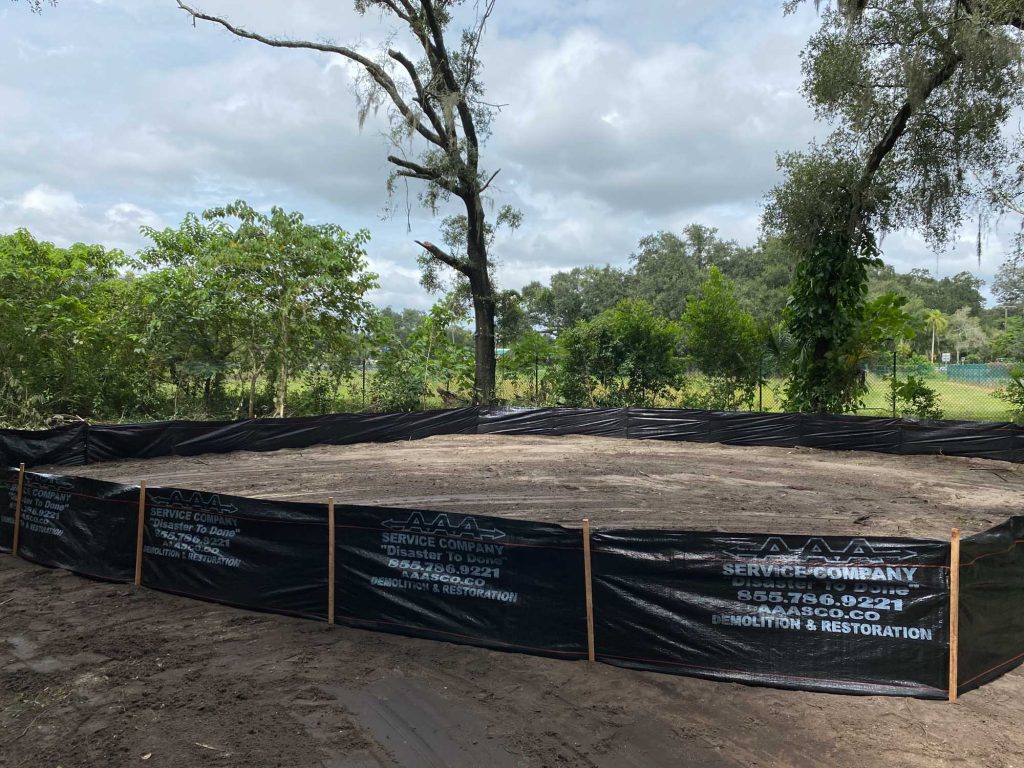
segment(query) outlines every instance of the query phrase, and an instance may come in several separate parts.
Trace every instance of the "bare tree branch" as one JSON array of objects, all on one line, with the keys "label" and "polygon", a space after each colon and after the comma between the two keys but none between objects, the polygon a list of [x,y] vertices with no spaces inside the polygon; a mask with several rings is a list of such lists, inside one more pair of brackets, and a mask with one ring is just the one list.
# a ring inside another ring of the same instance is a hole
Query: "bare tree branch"
[{"label": "bare tree branch", "polygon": [[481,187],[480,191],[481,195],[490,185],[496,176],[500,173],[501,169],[495,171]]},{"label": "bare tree branch", "polygon": [[446,147],[444,140],[420,120],[413,109],[406,103],[393,79],[380,65],[351,48],[325,43],[267,37],[234,25],[223,18],[201,12],[191,7],[180,0],[176,0],[178,7],[192,17],[193,21],[199,19],[219,25],[237,37],[255,41],[271,47],[312,50],[340,55],[361,65],[375,82],[386,92],[399,111],[410,123],[420,135],[430,142],[440,147]]},{"label": "bare tree branch", "polygon": [[463,260],[451,255],[439,247],[428,241],[422,241],[416,240],[415,243],[425,249],[430,255],[433,258],[463,274],[469,275],[470,270],[469,265]]},{"label": "bare tree branch", "polygon": [[405,10],[400,9],[393,0],[377,0],[387,7],[399,18],[407,24],[411,24],[412,22],[411,10],[406,2],[403,5]]},{"label": "bare tree branch", "polygon": [[460,96],[457,100],[457,106],[464,135],[469,148],[467,153],[468,157],[469,172],[475,176],[478,162],[479,142],[472,114],[464,95],[460,89],[451,66],[443,35],[443,30],[436,16],[433,6],[434,0],[420,0],[431,32],[432,44],[439,62],[442,76],[446,85],[451,92]]},{"label": "bare tree branch", "polygon": [[442,173],[422,165],[393,155],[388,155],[387,160],[401,169],[396,174],[405,177],[427,181],[435,184],[457,196],[461,196],[465,190],[459,185],[455,184]]},{"label": "bare tree branch", "polygon": [[404,54],[396,50],[389,50],[388,55],[404,67],[412,83],[416,93],[416,100],[423,110],[437,134],[446,137],[450,145],[452,137],[447,135],[447,130],[430,101],[430,96],[424,88],[414,65]]},{"label": "bare tree branch", "polygon": [[386,159],[393,164],[405,169],[427,177],[433,178],[439,174],[431,171],[424,166],[416,163],[390,154]]},{"label": "bare tree branch", "polygon": [[[480,42],[482,38],[486,24],[494,9],[497,0],[488,0],[484,12],[480,15],[472,40],[472,44],[467,61],[474,63],[478,61],[478,54]],[[464,91],[468,90],[472,77],[475,73],[475,68],[467,62],[467,72],[463,88]]]}]

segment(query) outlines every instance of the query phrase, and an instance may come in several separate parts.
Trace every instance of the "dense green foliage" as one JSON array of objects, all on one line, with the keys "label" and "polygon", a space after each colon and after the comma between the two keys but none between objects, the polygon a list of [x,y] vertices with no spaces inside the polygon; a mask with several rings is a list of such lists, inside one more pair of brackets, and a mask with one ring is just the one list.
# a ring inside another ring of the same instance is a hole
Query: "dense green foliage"
[{"label": "dense green foliage", "polygon": [[737,298],[743,309],[759,320],[777,319],[789,295],[793,261],[778,241],[770,239],[751,248],[720,238],[715,229],[694,224],[685,228],[681,235],[660,232],[643,237],[630,258],[631,265],[627,270],[613,267],[579,267],[553,274],[547,286],[535,281],[522,289],[523,305],[531,321],[537,326],[556,334],[582,320],[590,320],[627,297],[647,301],[661,316],[676,320],[682,317],[689,297],[695,293],[714,267],[734,283]]},{"label": "dense green foliage", "polygon": [[992,348],[997,357],[1014,361],[1024,362],[1024,316],[1011,317],[1007,320],[1005,330],[996,334],[992,340]]},{"label": "dense green foliage", "polygon": [[552,397],[553,381],[556,376],[553,366],[556,353],[556,344],[546,335],[532,329],[520,335],[504,355],[498,359],[498,373],[501,381],[509,386],[508,394],[511,401],[517,404],[528,405],[542,404]]},{"label": "dense green foliage", "polygon": [[457,298],[449,296],[426,313],[403,342],[390,320],[380,324],[374,344],[377,349],[377,366],[372,385],[372,403],[376,409],[390,411],[408,411],[422,407],[424,398],[431,394],[431,387],[440,387],[443,391],[442,398],[460,399],[467,403],[472,399],[473,361],[471,347],[466,343],[465,332],[458,324],[465,321],[464,310]]},{"label": "dense green foliage", "polygon": [[185,415],[242,416],[265,412],[271,399],[279,415],[285,412],[289,373],[295,368],[339,379],[351,368],[356,324],[369,308],[362,296],[375,285],[375,276],[365,271],[365,231],[350,235],[334,225],[306,225],[300,215],[273,208],[269,215],[257,213],[242,202],[198,216],[189,215],[179,228],[148,232],[154,243],[133,259],[120,252],[79,244],[64,249],[37,240],[25,231],[0,237],[0,305],[5,321],[0,328],[0,382],[5,422],[38,423],[54,413],[101,419],[154,418]]},{"label": "dense green foliage", "polygon": [[761,340],[753,317],[742,309],[734,295],[733,287],[716,266],[711,266],[707,280],[701,286],[697,295],[690,296],[681,323],[683,330],[683,341],[688,363],[708,379],[708,388],[686,405],[717,410],[730,410],[752,405],[758,380],[762,354]]},{"label": "dense green foliage", "polygon": [[191,393],[190,383],[202,381],[205,409],[210,410],[212,393],[221,391],[226,377],[232,374],[248,385],[248,415],[254,415],[258,382],[265,377],[275,383],[275,415],[285,414],[290,369],[314,359],[333,362],[335,370],[344,368],[352,354],[352,329],[369,308],[362,296],[375,285],[376,276],[366,272],[364,245],[370,236],[365,230],[350,235],[335,224],[307,225],[300,214],[272,208],[269,214],[258,213],[242,201],[205,212],[202,220],[190,215],[178,229],[145,230],[154,244],[140,255],[151,271],[143,280],[149,294],[148,348],[152,349],[158,371],[165,371],[176,392]]},{"label": "dense green foliage", "polygon": [[142,311],[140,286],[131,273],[125,272],[131,262],[122,252],[80,244],[64,249],[34,239],[27,231],[0,236],[0,312],[4,319],[0,326],[0,397],[4,410],[0,422],[33,425],[53,413],[119,416],[124,412],[147,414],[155,406],[153,388],[147,380],[147,361],[138,336]]},{"label": "dense green foliage", "polygon": [[890,377],[887,381],[889,385],[896,413],[905,416],[911,416],[928,419],[942,419],[943,412],[939,405],[938,396],[935,390],[927,385],[923,379],[910,374],[905,380],[901,380],[897,377]]},{"label": "dense green foliage", "polygon": [[1012,410],[1015,420],[1019,422],[1024,422],[1024,365],[1018,365],[1011,369],[1010,374],[1010,382],[1003,388],[999,392],[997,396],[1009,404]]},{"label": "dense green foliage", "polygon": [[595,406],[648,405],[678,382],[682,367],[675,351],[681,334],[678,326],[656,313],[651,305],[639,299],[625,299],[589,321],[581,321],[560,335],[558,341],[561,356],[558,377],[558,391],[561,398],[569,406]]},{"label": "dense green foliage", "polygon": [[[189,216],[177,228],[148,232],[152,244],[133,257],[87,244],[58,249],[22,231],[0,238],[0,306],[7,321],[0,331],[0,420],[9,425],[40,425],[55,413],[101,420],[267,416],[312,413],[357,408],[405,410],[472,401],[473,338],[466,326],[470,304],[464,291],[454,290],[429,311],[370,308],[364,296],[375,280],[364,268],[364,231],[351,236],[334,226],[308,226],[299,215],[276,210],[263,215],[242,204]],[[762,385],[772,385],[771,401],[781,405],[797,353],[791,324],[784,324],[790,258],[780,238],[749,249],[719,238],[714,231],[693,225],[678,236],[659,233],[643,238],[629,268],[580,268],[503,295],[497,323],[504,347],[498,366],[500,400],[518,404],[656,404],[725,409],[758,407]],[[919,270],[904,275],[877,264],[865,270],[867,299],[848,328],[842,345],[845,397],[859,403],[866,381],[864,369],[889,371],[892,348],[898,347],[900,364],[927,366],[932,340],[927,318],[935,316],[936,349],[965,361],[1024,359],[1024,327],[1018,311],[974,311],[982,302],[978,281],[964,274],[938,280]],[[682,276],[671,292],[656,293],[659,273],[667,281],[675,268]],[[909,413],[929,410],[901,400],[899,407]],[[638,293],[660,300],[663,312]],[[794,398],[786,408],[807,407]]]},{"label": "dense green foliage", "polygon": [[773,191],[765,217],[766,231],[782,238],[799,262],[788,314],[798,350],[790,386],[791,403],[810,410],[840,412],[856,407],[862,393],[848,348],[861,320],[868,293],[868,271],[878,265],[876,235],[903,228],[916,228],[936,247],[954,237],[972,203],[998,201],[1013,188],[1003,174],[1011,147],[1002,129],[1014,109],[1024,103],[1024,72],[1017,18],[997,10],[994,3],[953,0],[895,0],[884,3],[842,3],[824,8],[821,26],[804,51],[804,94],[820,116],[835,128],[824,144],[781,158],[786,180]]}]

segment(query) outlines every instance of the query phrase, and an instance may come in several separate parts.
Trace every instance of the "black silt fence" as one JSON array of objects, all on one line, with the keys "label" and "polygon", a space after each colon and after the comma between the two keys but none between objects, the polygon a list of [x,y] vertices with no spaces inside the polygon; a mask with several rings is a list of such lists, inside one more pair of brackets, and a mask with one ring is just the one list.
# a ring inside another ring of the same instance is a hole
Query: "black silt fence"
[{"label": "black silt fence", "polygon": [[551,408],[529,409],[465,408],[461,409],[389,414],[351,413],[284,419],[254,419],[232,422],[200,422],[178,421],[99,426],[85,424],[45,431],[0,430],[0,466],[16,466],[23,461],[28,467],[48,465],[78,466],[93,462],[230,452],[242,450],[265,451],[313,446],[404,440],[451,434],[490,434],[555,436],[576,435],[838,450],[862,450],[905,455],[939,454],[1024,462],[1024,427],[1010,423],[951,421],[920,421],[862,416],[728,412],[675,409],[620,408],[602,409]]},{"label": "black silt fence", "polygon": [[561,658],[586,658],[587,652],[581,531],[554,525],[484,516],[407,509],[342,506],[336,508],[336,619],[338,623],[418,637]]},{"label": "black silt fence", "polygon": [[833,692],[947,698],[948,669],[949,544],[936,541],[893,538],[861,538],[712,534],[676,530],[598,530],[593,537],[597,659],[621,666],[738,682],[756,682],[777,687]]},{"label": "black silt fence", "polygon": [[148,488],[141,561],[141,585],[172,593],[242,607],[315,619],[328,619],[327,514],[325,505],[272,501],[174,488]]},{"label": "black silt fence", "polygon": [[[140,487],[65,476],[25,473],[19,500],[17,470],[0,473],[0,542],[10,549],[12,524],[19,527],[18,555],[39,564],[113,581],[130,582],[138,571],[141,586],[204,600],[398,634],[565,659],[584,659],[592,648],[596,661],[632,668],[787,688],[847,693],[945,698],[949,652],[949,543],[919,539],[778,536],[596,528],[591,531],[497,517],[424,510],[341,505],[334,508],[334,584],[329,579],[328,505],[261,500],[178,488],[146,489],[143,525],[139,528]],[[973,624],[961,649],[995,647],[964,659],[968,686],[1000,673],[1007,664],[977,676],[974,669],[1017,648],[1020,627],[1004,617],[993,640],[990,626]],[[1006,613],[1014,595],[992,595],[991,586],[1007,575],[993,557],[991,573],[972,590],[963,610],[974,616],[976,592]],[[1019,532],[999,529],[977,544],[1004,555],[1006,539]],[[584,539],[590,535],[591,576],[588,582]],[[588,590],[592,595],[594,633],[588,633]]]},{"label": "black silt fence", "polygon": [[959,634],[959,688],[961,692],[971,690],[1009,671],[1024,662],[1024,535],[1024,516],[1015,516],[998,526],[965,539],[961,542]]},{"label": "black silt fence", "polygon": [[[950,648],[950,546],[948,542],[901,538],[786,536],[595,528],[589,537],[592,578],[586,579],[584,535],[579,529],[479,515],[341,505],[334,508],[335,579],[329,580],[328,506],[253,499],[172,488],[147,489],[143,525],[139,527],[140,487],[51,474],[25,473],[19,497],[17,470],[0,470],[0,549],[12,550],[17,526],[17,554],[36,563],[113,581],[132,581],[138,567],[143,586],[206,600],[418,637],[569,659],[587,658],[626,667],[781,687],[850,693],[946,698]],[[341,414],[319,418],[211,423],[177,422],[0,434],[0,447],[7,462],[80,464],[89,461],[407,439],[443,434],[595,435],[617,437],[980,456],[1020,461],[1023,449],[1021,430],[1011,425],[903,421],[865,417],[727,413],[657,409],[462,410],[406,414]],[[1011,669],[1024,658],[1024,517],[962,542],[958,691],[969,690]],[[587,593],[592,594],[593,635],[588,632]]]}]

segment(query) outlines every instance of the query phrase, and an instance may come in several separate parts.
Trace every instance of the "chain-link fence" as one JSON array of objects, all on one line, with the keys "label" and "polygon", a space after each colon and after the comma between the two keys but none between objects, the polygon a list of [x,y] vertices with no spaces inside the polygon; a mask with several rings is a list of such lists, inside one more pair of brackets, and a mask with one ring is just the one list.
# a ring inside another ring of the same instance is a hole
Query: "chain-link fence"
[{"label": "chain-link fence", "polygon": [[[863,415],[990,421],[1013,421],[1015,414],[1012,405],[998,395],[1012,383],[1010,363],[945,363],[909,362],[899,357],[895,363],[883,353],[861,368],[865,388],[861,407],[854,412]],[[661,393],[654,404],[663,407],[686,407],[716,410],[748,410],[768,412],[788,411],[786,392],[788,382],[783,370],[766,362],[757,383],[751,391],[748,384],[739,386],[723,399],[720,383],[694,367],[687,368],[678,386]],[[538,356],[529,369],[514,373],[499,366],[499,401],[517,405],[564,405],[557,386],[558,358]],[[604,405],[599,388],[595,393],[595,401],[586,405]]]},{"label": "chain-link fence", "polygon": [[[986,421],[1013,421],[1014,413],[1010,403],[998,396],[1012,381],[1010,374],[1012,365],[1008,363],[919,363],[909,364],[898,360],[887,364],[879,362],[862,367],[866,390],[862,399],[863,405],[855,412],[862,415],[954,419]],[[786,382],[782,376],[767,378],[759,389],[756,409],[766,411],[784,411]]]},{"label": "chain-link fence", "polygon": [[[1011,365],[1006,363],[950,363],[904,365],[897,361],[896,365],[869,366],[866,371],[866,382],[868,386],[863,413],[883,415],[903,415],[930,416],[935,418],[998,421],[1010,421],[1013,417],[1010,404],[997,395],[1011,382]],[[894,376],[897,383],[894,391],[892,384]]]}]

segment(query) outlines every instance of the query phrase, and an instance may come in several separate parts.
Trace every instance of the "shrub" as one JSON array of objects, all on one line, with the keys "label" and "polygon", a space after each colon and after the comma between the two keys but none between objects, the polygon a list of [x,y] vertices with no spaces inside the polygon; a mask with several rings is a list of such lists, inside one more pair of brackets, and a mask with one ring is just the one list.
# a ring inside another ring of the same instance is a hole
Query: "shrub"
[{"label": "shrub", "polygon": [[608,406],[651,405],[671,387],[679,383],[681,375],[681,362],[674,352],[680,337],[680,330],[675,324],[656,314],[651,304],[637,299],[625,299],[590,321],[580,322],[558,338],[559,359],[557,381],[559,395],[566,404],[576,406]]},{"label": "shrub", "polygon": [[1018,365],[1011,368],[1009,372],[1010,382],[1003,388],[997,391],[996,396],[1010,404],[1014,421],[1019,423],[1024,422],[1024,366]]},{"label": "shrub", "polygon": [[939,419],[943,418],[943,412],[939,406],[939,397],[935,390],[925,384],[923,379],[910,374],[904,382],[891,376],[886,379],[890,387],[890,399],[895,398],[897,410],[901,415],[909,415],[927,419]]}]

